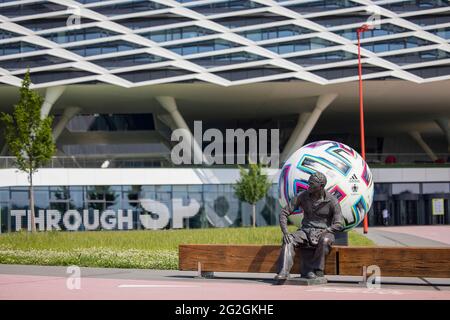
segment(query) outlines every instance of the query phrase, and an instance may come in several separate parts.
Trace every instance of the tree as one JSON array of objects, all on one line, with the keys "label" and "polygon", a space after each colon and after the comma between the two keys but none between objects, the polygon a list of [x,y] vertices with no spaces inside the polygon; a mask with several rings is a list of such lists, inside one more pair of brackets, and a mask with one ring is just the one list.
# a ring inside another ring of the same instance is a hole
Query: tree
[{"label": "tree", "polygon": [[266,175],[262,173],[262,168],[261,164],[250,163],[248,170],[243,169],[245,168],[240,167],[240,178],[234,188],[236,195],[240,200],[248,203],[252,205],[253,228],[256,226],[256,203],[266,195],[271,185]]},{"label": "tree", "polygon": [[13,114],[2,113],[0,119],[5,125],[5,139],[8,147],[12,155],[16,157],[16,167],[27,174],[29,182],[30,203],[31,217],[31,231],[36,232],[35,219],[33,181],[33,174],[47,162],[51,159],[56,149],[52,134],[53,117],[45,117],[41,118],[41,108],[44,100],[38,92],[29,88],[31,82],[29,72],[25,74],[20,91],[20,100],[14,107]]}]

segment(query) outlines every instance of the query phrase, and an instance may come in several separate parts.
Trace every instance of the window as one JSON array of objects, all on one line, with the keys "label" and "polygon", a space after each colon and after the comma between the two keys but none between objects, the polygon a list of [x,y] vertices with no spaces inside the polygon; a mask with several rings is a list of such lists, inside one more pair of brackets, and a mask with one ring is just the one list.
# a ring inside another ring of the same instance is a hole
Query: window
[{"label": "window", "polygon": [[187,7],[190,9],[206,15],[217,14],[226,12],[251,9],[264,7],[264,5],[256,2],[245,0],[234,0],[230,1],[217,2],[209,4]]},{"label": "window", "polygon": [[141,48],[144,46],[137,44],[124,41],[114,41],[112,42],[107,42],[81,46],[66,48],[69,50],[79,55],[84,56],[89,56],[119,52]]},{"label": "window", "polygon": [[274,27],[265,29],[251,30],[239,33],[243,36],[254,41],[258,41],[279,38],[293,36],[310,33],[313,31],[296,25],[289,25],[287,26]]},{"label": "window", "polygon": [[220,39],[214,39],[216,40],[211,40],[184,44],[169,46],[166,48],[168,49],[182,55],[187,55],[205,52],[211,51],[215,51],[227,49],[239,46],[238,44],[228,41]]},{"label": "window", "polygon": [[407,183],[403,184],[393,183],[392,186],[392,192],[394,195],[397,194],[408,193],[419,194],[420,192],[420,185],[417,183]]},{"label": "window", "polygon": [[186,27],[171,29],[164,30],[151,32],[140,34],[144,37],[156,42],[163,42],[191,38],[204,36],[216,33],[216,32],[205,28],[194,26],[189,26],[191,27]]},{"label": "window", "polygon": [[139,12],[152,10],[156,10],[163,9],[168,7],[162,4],[150,1],[126,1],[128,2],[107,5],[95,7],[91,7],[90,9],[104,15],[110,16],[126,14]]},{"label": "window", "polygon": [[87,28],[79,30],[71,30],[54,33],[47,34],[43,35],[43,37],[54,42],[59,43],[66,43],[86,40],[90,40],[100,38],[108,37],[118,35],[118,33],[113,31],[95,27],[93,28]]}]

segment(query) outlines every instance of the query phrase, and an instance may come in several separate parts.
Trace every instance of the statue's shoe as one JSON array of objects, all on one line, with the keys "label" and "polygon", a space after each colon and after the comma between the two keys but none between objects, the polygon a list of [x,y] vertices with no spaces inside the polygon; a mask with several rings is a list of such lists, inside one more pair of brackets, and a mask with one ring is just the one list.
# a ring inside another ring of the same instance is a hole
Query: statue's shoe
[{"label": "statue's shoe", "polygon": [[313,273],[315,273],[317,277],[324,277],[324,272],[321,270],[317,270]]},{"label": "statue's shoe", "polygon": [[290,274],[277,274],[274,278],[274,280],[280,281],[289,279],[290,278]]},{"label": "statue's shoe", "polygon": [[305,278],[310,279],[316,279],[317,277],[317,275],[313,272],[312,271],[308,272],[305,276]]}]

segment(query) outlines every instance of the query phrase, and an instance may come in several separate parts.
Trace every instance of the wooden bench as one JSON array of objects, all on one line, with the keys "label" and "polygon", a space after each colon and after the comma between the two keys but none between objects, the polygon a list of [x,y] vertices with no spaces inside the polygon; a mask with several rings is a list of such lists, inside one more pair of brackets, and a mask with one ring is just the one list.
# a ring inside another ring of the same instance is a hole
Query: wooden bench
[{"label": "wooden bench", "polygon": [[[409,277],[450,278],[450,248],[400,247],[356,247],[334,246],[326,260],[325,275],[336,275],[363,276],[363,266],[376,265],[380,267],[382,276]],[[272,245],[179,245],[179,270],[186,271],[199,271],[202,276],[212,276],[214,272],[240,272],[263,273],[275,273],[280,250],[280,246]],[[299,254],[297,253],[292,273],[297,275],[300,265]]]}]

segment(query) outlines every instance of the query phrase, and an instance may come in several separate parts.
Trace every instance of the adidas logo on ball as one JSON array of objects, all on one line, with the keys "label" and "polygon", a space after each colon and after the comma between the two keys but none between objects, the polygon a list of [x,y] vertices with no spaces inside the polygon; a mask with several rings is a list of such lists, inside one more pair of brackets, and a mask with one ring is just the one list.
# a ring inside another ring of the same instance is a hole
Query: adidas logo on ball
[{"label": "adidas logo on ball", "polygon": [[357,174],[354,174],[350,177],[349,182],[352,183],[359,183],[359,180],[357,176],[355,175]]}]

